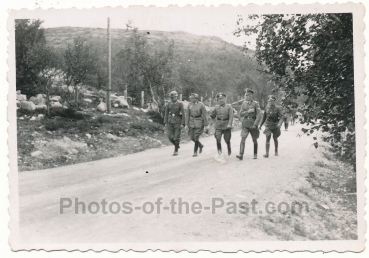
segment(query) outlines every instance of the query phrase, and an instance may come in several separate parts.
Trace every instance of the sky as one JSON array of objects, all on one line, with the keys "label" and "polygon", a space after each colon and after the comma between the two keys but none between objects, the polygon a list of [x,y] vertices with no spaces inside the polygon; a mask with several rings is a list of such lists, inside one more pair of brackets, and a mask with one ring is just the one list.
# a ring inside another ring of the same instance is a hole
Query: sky
[{"label": "sky", "polygon": [[141,30],[178,31],[183,31],[198,35],[215,36],[236,45],[243,45],[245,41],[255,41],[255,37],[249,37],[243,36],[239,38],[233,35],[237,25],[238,15],[242,15],[246,19],[248,10],[244,7],[225,6],[221,7],[173,7],[164,8],[152,7],[133,7],[125,8],[89,9],[79,10],[81,9],[57,10],[53,9],[46,11],[39,10],[38,12],[31,11],[15,17],[17,19],[25,18],[40,19],[44,21],[43,27],[46,28],[66,26],[81,27],[90,27],[107,28],[107,17],[110,17],[111,28],[116,28],[125,29],[127,21],[131,20],[136,27]]}]

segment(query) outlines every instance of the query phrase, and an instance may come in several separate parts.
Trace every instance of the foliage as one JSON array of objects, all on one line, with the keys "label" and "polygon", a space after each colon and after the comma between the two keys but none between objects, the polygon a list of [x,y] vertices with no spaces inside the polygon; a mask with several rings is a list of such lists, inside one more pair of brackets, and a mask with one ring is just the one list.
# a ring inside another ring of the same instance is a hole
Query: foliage
[{"label": "foliage", "polygon": [[162,102],[169,89],[169,86],[167,78],[171,72],[171,68],[169,64],[173,56],[173,43],[166,44],[162,42],[163,49],[155,49],[150,46],[146,37],[146,35],[141,35],[135,27],[122,48],[117,54],[118,64],[121,70],[118,70],[119,74],[124,77],[122,79],[126,84],[130,85],[130,93],[133,98],[139,98],[141,90],[151,93],[151,100]]},{"label": "foliage", "polygon": [[65,63],[64,68],[66,76],[66,81],[67,85],[71,85],[73,82],[75,86],[79,84],[85,85],[89,83],[89,82],[93,78],[89,78],[91,73],[93,73],[95,69],[96,56],[94,56],[93,51],[84,38],[78,37],[74,39],[74,44],[68,44],[67,48],[64,54],[64,61]]},{"label": "foliage", "polygon": [[[299,97],[303,99],[303,103],[299,108],[305,122],[310,128],[305,128],[304,132],[310,134],[315,131],[320,130],[329,134],[325,139],[335,145],[335,150],[352,164],[355,164],[355,125],[354,92],[353,47],[353,34],[352,13],[343,14],[317,14],[295,15],[252,15],[248,17],[255,25],[242,26],[243,18],[239,17],[237,29],[235,35],[239,36],[243,34],[248,35],[257,34],[255,57],[260,64],[265,65],[264,73],[270,76],[272,80],[285,95],[284,104],[292,102]],[[246,43],[245,50],[251,45]]]},{"label": "foliage", "polygon": [[42,20],[19,19],[15,21],[15,37],[16,59],[16,89],[29,96],[32,96],[50,87],[50,79],[53,75],[51,69],[58,68],[58,57],[51,46],[47,46],[44,34],[44,29],[41,28]]}]

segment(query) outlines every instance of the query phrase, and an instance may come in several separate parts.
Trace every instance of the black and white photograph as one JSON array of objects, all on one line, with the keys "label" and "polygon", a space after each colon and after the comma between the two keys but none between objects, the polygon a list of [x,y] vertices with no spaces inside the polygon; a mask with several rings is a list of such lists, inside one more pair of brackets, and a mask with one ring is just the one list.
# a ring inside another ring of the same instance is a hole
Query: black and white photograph
[{"label": "black and white photograph", "polygon": [[364,47],[364,5],[351,3],[328,5],[256,6],[170,6],[165,8],[136,6],[111,8],[12,10],[8,19],[9,41],[9,74],[8,116],[9,124],[10,235],[9,242],[12,250],[130,250],[194,251],[202,250],[232,252],[242,251],[360,251],[364,249],[366,226],[364,218],[365,192],[365,158]]}]

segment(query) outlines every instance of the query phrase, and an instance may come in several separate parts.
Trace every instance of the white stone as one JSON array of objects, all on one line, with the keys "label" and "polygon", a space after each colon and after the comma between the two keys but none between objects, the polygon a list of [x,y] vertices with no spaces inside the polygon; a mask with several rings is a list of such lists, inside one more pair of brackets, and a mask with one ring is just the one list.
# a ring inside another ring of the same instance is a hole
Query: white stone
[{"label": "white stone", "polygon": [[38,109],[47,109],[47,106],[43,104],[38,104],[40,105],[35,105],[35,108]]},{"label": "white stone", "polygon": [[102,102],[97,106],[97,110],[102,111],[100,112],[105,112],[107,109],[107,107],[105,103],[103,102]]},{"label": "white stone", "polygon": [[43,153],[42,152],[38,150],[39,151],[32,152],[31,155],[32,157],[36,157],[42,155]]},{"label": "white stone", "polygon": [[21,107],[22,109],[31,110],[35,110],[36,108],[34,103],[30,101],[22,101],[21,103]]}]

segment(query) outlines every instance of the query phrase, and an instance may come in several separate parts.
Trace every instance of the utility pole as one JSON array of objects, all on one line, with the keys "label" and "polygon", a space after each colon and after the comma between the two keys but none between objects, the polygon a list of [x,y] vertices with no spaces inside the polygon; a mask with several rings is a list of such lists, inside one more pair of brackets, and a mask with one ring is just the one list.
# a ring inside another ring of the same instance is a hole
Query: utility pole
[{"label": "utility pole", "polygon": [[107,25],[108,51],[108,80],[107,95],[106,102],[107,108],[107,112],[108,114],[111,113],[111,43],[110,24],[110,19],[108,16],[107,21]]}]

